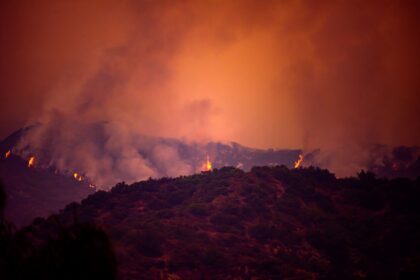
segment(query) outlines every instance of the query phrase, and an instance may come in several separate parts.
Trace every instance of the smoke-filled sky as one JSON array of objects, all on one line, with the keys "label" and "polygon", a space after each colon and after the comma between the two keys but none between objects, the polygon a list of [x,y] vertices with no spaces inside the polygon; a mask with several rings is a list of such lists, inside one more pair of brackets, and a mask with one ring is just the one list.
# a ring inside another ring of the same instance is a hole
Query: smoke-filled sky
[{"label": "smoke-filled sky", "polygon": [[83,0],[27,1],[1,1],[0,18],[0,73],[1,111],[0,136],[4,137],[17,128],[36,122],[50,123],[62,119],[65,125],[111,121],[124,124],[125,129],[142,134],[197,140],[235,141],[248,146],[264,148],[322,148],[344,165],[363,154],[364,147],[373,143],[420,145],[419,109],[420,105],[420,8],[416,1],[166,1]]}]

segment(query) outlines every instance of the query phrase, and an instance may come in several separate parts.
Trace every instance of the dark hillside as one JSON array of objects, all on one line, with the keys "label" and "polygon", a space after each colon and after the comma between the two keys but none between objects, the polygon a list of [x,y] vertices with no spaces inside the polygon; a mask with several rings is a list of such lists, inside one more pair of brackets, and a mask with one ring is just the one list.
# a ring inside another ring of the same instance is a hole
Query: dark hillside
[{"label": "dark hillside", "polygon": [[75,223],[94,223],[102,227],[110,236],[116,254],[120,279],[414,279],[420,277],[420,207],[418,201],[420,194],[420,182],[406,179],[379,180],[371,173],[360,173],[358,178],[336,179],[334,175],[325,170],[311,168],[292,170],[281,167],[255,167],[249,173],[233,168],[224,168],[207,173],[172,179],[149,180],[130,185],[118,184],[109,192],[98,192],[79,203],[70,204],[62,211],[46,220],[40,219],[25,231],[27,240],[37,240],[38,247],[51,234],[49,229],[55,220],[69,226]]},{"label": "dark hillside", "polygon": [[90,187],[88,182],[79,182],[69,175],[58,174],[49,169],[37,168],[28,168],[27,162],[18,156],[12,154],[8,159],[0,158],[0,180],[4,183],[7,196],[6,210],[5,211],[6,218],[18,226],[22,226],[29,225],[35,217],[46,217],[62,208],[69,203],[75,201],[79,201],[95,191]]}]

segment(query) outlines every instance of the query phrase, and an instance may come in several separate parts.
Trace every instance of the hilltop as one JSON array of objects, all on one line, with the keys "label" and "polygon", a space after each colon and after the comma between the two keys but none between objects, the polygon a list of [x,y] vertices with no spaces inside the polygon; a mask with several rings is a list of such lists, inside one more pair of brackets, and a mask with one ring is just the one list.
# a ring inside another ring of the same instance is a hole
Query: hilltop
[{"label": "hilltop", "polygon": [[37,219],[31,227],[24,229],[23,236],[29,240],[36,240],[34,252],[54,236],[55,224],[70,226],[75,223],[95,223],[107,232],[113,245],[117,260],[119,279],[398,279],[409,279],[419,276],[420,244],[420,208],[418,202],[420,191],[420,180],[396,179],[392,180],[376,179],[373,174],[363,172],[356,178],[336,179],[334,175],[325,170],[310,168],[291,170],[283,166],[271,167],[255,167],[250,172],[228,167],[192,176],[145,181],[129,185],[120,183],[109,192],[100,191],[77,203],[70,204],[58,214],[46,219]]}]

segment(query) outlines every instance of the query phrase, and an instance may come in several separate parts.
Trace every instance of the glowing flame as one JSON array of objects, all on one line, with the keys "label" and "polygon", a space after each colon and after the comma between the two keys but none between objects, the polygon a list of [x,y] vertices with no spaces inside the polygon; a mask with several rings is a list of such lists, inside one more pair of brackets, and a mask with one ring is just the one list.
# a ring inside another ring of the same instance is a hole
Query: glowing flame
[{"label": "glowing flame", "polygon": [[28,161],[28,166],[29,168],[34,167],[35,161],[35,157],[33,156],[31,156]]},{"label": "glowing flame", "polygon": [[300,154],[298,159],[299,160],[295,161],[294,166],[295,169],[300,167],[303,161],[304,157],[304,156]]},{"label": "glowing flame", "polygon": [[212,169],[212,165],[210,161],[208,156],[207,155],[206,167],[207,171],[211,171]]},{"label": "glowing flame", "polygon": [[82,176],[76,172],[74,173],[73,174],[74,179],[76,179],[78,181],[82,181]]},{"label": "glowing flame", "polygon": [[213,170],[212,169],[212,164],[210,160],[209,161],[209,157],[207,154],[207,158],[205,163],[203,164],[201,170],[204,172]]},{"label": "glowing flame", "polygon": [[11,151],[9,150],[5,153],[5,157],[6,159],[10,157],[11,153]]}]

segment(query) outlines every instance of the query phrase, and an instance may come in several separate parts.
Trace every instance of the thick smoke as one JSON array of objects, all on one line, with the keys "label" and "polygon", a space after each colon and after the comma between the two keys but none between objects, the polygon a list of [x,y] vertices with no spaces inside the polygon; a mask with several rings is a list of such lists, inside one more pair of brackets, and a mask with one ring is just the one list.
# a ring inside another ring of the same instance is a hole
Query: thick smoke
[{"label": "thick smoke", "polygon": [[52,168],[61,173],[71,174],[76,172],[87,178],[99,188],[108,188],[121,181],[129,183],[146,179],[150,177],[175,176],[191,174],[200,171],[195,169],[187,159],[181,158],[175,142],[166,143],[156,138],[151,138],[135,133],[120,123],[107,122],[92,124],[87,124],[79,119],[55,115],[51,122],[46,122],[30,128],[23,139],[17,145],[14,152],[18,152],[26,158],[36,154],[37,167]]},{"label": "thick smoke", "polygon": [[[210,140],[235,141],[245,145],[264,148],[272,147],[321,149],[317,164],[330,168],[339,175],[348,175],[365,167],[371,146],[377,143],[413,145],[419,144],[420,134],[418,115],[420,86],[417,81],[419,62],[420,32],[418,28],[419,10],[416,4],[378,1],[325,2],[285,1],[223,1],[217,2],[175,1],[29,1],[21,4],[4,4],[1,32],[3,38],[7,38],[2,45],[1,81],[5,99],[1,104],[14,104],[0,112],[11,121],[1,126],[4,135],[13,126],[23,125],[23,119],[43,123],[42,127],[26,137],[19,148],[29,145],[34,149],[51,148],[50,161],[62,169],[79,169],[100,180],[111,182],[119,178],[135,180],[161,174],[148,162],[153,158],[167,174],[174,175],[195,172],[195,168],[181,161],[177,150],[166,146],[152,146],[150,158],[137,153],[143,135],[154,137],[171,137],[202,142]],[[104,124],[100,133],[93,129],[98,123]],[[105,137],[100,142],[98,133]]]}]

